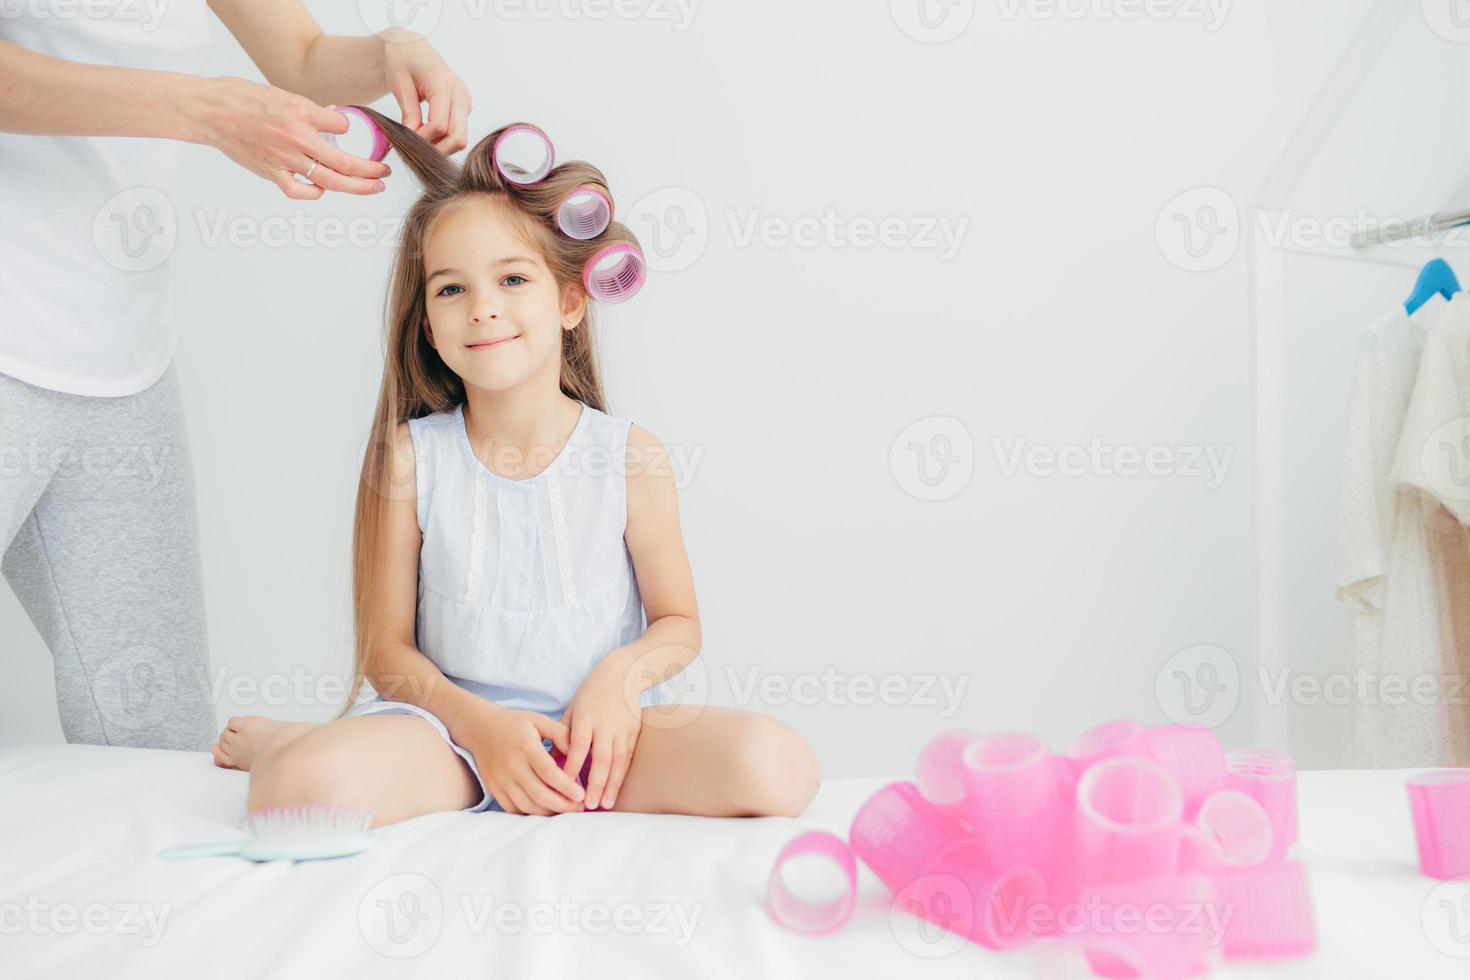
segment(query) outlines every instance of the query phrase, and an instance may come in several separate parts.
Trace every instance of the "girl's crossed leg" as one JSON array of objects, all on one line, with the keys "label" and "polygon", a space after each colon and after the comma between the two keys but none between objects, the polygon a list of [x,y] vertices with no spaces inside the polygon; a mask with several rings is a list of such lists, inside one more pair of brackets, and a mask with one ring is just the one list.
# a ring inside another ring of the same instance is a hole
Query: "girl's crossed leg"
[{"label": "girl's crossed leg", "polygon": [[[256,716],[232,717],[211,752],[217,765],[251,771],[247,810],[311,802],[349,804],[373,809],[375,827],[431,812],[465,809],[481,800],[481,789],[472,771],[427,721],[411,714],[379,714],[344,717],[324,724],[283,722]],[[772,717],[743,710],[703,706],[675,718],[659,707],[643,708],[643,725],[613,811],[725,816],[795,816],[803,812],[821,784],[815,754],[797,732]]]}]

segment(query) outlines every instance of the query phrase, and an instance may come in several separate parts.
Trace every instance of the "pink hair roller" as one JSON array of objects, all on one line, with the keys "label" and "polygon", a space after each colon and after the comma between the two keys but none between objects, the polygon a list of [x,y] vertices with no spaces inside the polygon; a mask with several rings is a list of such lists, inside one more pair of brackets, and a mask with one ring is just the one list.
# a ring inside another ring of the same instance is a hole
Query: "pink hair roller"
[{"label": "pink hair roller", "polygon": [[1037,973],[1038,977],[1084,976],[1165,978],[1176,980],[1208,972],[1220,963],[1220,935],[1206,914],[1214,893],[1209,880],[1201,875],[1170,875],[1128,882],[1116,882],[1083,891],[1080,904],[1090,911],[1084,925],[1063,923],[1059,933],[1063,938]]},{"label": "pink hair roller", "polygon": [[586,262],[583,275],[584,286],[589,297],[600,302],[611,303],[621,302],[631,298],[642,288],[646,278],[646,263],[641,249],[631,243],[620,242],[603,247]]},{"label": "pink hair roller", "polygon": [[350,154],[381,162],[388,152],[390,145],[385,135],[374,120],[358,106],[337,106],[333,110],[348,117],[349,128],[346,134],[322,134],[331,142]]},{"label": "pink hair roller", "polygon": [[1167,770],[1148,760],[1118,756],[1092,765],[1079,780],[1077,793],[1076,846],[1079,874],[1084,882],[1131,880],[1173,873],[1178,866],[1182,820],[1183,798],[1179,783]]},{"label": "pink hair roller", "polygon": [[597,237],[610,225],[614,211],[613,201],[607,191],[595,184],[581,184],[568,193],[559,206],[556,215],[557,226],[567,236],[577,240],[589,240]]},{"label": "pink hair roller", "polygon": [[1146,738],[1147,730],[1140,722],[1130,719],[1117,719],[1093,727],[1076,738],[1068,751],[1068,755],[1082,771],[1092,764],[1103,759],[1121,755],[1148,758],[1149,754]]},{"label": "pink hair roller", "polygon": [[1204,798],[1225,786],[1227,775],[1225,753],[1212,729],[1196,724],[1160,726],[1148,729],[1145,738],[1151,757],[1175,777],[1183,792],[1185,818],[1191,818]]},{"label": "pink hair roller", "polygon": [[963,824],[950,813],[923,798],[914,784],[906,781],[891,783],[881,788],[866,801],[854,816],[849,832],[849,839],[853,850],[875,873],[892,892],[900,891],[921,875],[937,854],[950,844],[966,836],[967,831]]},{"label": "pink hair roller", "polygon": [[1296,766],[1293,758],[1286,753],[1257,749],[1229,753],[1227,757],[1227,787],[1246,793],[1260,803],[1270,819],[1273,829],[1273,846],[1267,860],[1282,861],[1297,838]]},{"label": "pink hair roller", "polygon": [[1213,837],[1219,844],[1224,863],[1238,865],[1257,864],[1267,859],[1273,849],[1274,834],[1270,817],[1258,802],[1248,795],[1237,790],[1225,789],[1212,794],[1201,803],[1195,818],[1195,825]]},{"label": "pink hair roller", "polygon": [[1312,952],[1316,946],[1316,932],[1309,882],[1304,866],[1297,862],[1282,862],[1245,866],[1230,866],[1214,869],[1209,876],[1215,890],[1216,920],[1224,925],[1223,949],[1226,959],[1298,956]]},{"label": "pink hair roller", "polygon": [[920,793],[929,801],[941,806],[952,806],[964,802],[966,791],[961,758],[964,750],[979,737],[976,733],[966,730],[951,730],[934,737],[921,750],[917,763],[915,782]]},{"label": "pink hair roller", "polygon": [[986,947],[997,950],[1013,948],[1033,938],[1031,909],[1042,904],[1047,894],[1047,884],[1036,870],[1026,866],[994,871],[976,840],[954,842],[937,854],[924,873],[902,891],[902,908]]},{"label": "pink hair roller", "polygon": [[1437,879],[1447,879],[1470,874],[1470,769],[1446,769],[1417,774],[1406,782],[1422,873]]},{"label": "pink hair roller", "polygon": [[[766,910],[774,921],[792,930],[815,935],[829,933],[843,926],[851,916],[855,905],[857,887],[856,864],[852,850],[840,838],[826,831],[810,831],[798,835],[784,846],[777,856],[768,880],[766,896]],[[794,891],[785,877],[795,863],[795,870],[800,871],[802,863],[809,863],[813,858],[829,866],[835,865],[842,875],[841,891],[832,897],[814,898],[803,896],[800,888]]]},{"label": "pink hair roller", "polygon": [[984,852],[988,855],[993,869],[1045,863],[1057,849],[1062,812],[1058,790],[1057,761],[1042,738],[1028,732],[1003,732],[977,738],[962,750],[961,756],[970,822],[977,829]]},{"label": "pink hair roller", "polygon": [[554,148],[547,134],[538,127],[527,124],[518,124],[506,128],[496,139],[491,151],[495,168],[502,178],[512,184],[523,186],[537,183],[545,178],[553,168],[555,160]]}]

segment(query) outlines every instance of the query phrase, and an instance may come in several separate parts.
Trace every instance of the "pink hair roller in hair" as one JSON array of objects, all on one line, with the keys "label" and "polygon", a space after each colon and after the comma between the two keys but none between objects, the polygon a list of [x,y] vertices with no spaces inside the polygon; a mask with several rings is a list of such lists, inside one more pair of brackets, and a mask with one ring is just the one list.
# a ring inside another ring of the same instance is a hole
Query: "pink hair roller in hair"
[{"label": "pink hair roller in hair", "polygon": [[641,249],[631,243],[620,242],[603,247],[587,261],[583,275],[584,286],[588,295],[595,300],[607,303],[622,302],[634,296],[643,286],[646,276],[646,264]]},{"label": "pink hair roller in hair", "polygon": [[1281,862],[1246,866],[1229,866],[1216,869],[1209,874],[1215,893],[1215,920],[1224,926],[1223,949],[1226,959],[1295,956],[1309,953],[1316,948],[1316,933],[1309,881],[1304,867],[1299,862]]},{"label": "pink hair roller in hair", "polygon": [[1422,873],[1437,879],[1447,879],[1470,874],[1470,769],[1448,769],[1426,772],[1412,777],[1406,782]]},{"label": "pink hair roller in hair", "polygon": [[866,801],[854,816],[849,833],[849,840],[854,851],[875,873],[892,892],[900,891],[921,875],[937,854],[947,846],[967,835],[965,826],[950,813],[923,798],[913,782],[893,782],[881,788]]},{"label": "pink hair roller in hair", "polygon": [[1282,861],[1297,838],[1296,769],[1294,759],[1286,753],[1257,749],[1229,753],[1227,757],[1227,787],[1246,793],[1260,803],[1270,819],[1273,829],[1273,846],[1267,860]]},{"label": "pink hair roller in hair", "polygon": [[994,871],[976,840],[954,842],[937,855],[924,873],[902,891],[902,908],[991,949],[1001,950],[1015,947],[1034,938],[1032,908],[1042,904],[1047,894],[1047,884],[1036,870],[1026,866]]},{"label": "pink hair roller in hair", "polygon": [[[373,119],[357,106],[336,106],[331,109],[347,117],[349,125],[347,133],[318,132],[319,137],[326,142],[354,156],[364,157],[380,163],[390,148],[387,138]],[[292,173],[299,182],[312,183],[304,174]]]},{"label": "pink hair roller in hair", "polygon": [[1237,790],[1225,789],[1212,794],[1201,803],[1195,818],[1195,826],[1216,838],[1226,863],[1237,865],[1257,864],[1267,859],[1273,848],[1273,828],[1268,814],[1255,799]]},{"label": "pink hair roller in hair", "polygon": [[613,216],[614,206],[609,193],[596,184],[581,184],[568,193],[559,206],[556,215],[557,226],[567,236],[577,240],[589,240],[595,238],[608,228]]},{"label": "pink hair roller in hair", "polygon": [[555,160],[554,148],[547,134],[537,127],[527,124],[519,124],[507,128],[497,137],[491,152],[495,168],[502,178],[512,184],[523,186],[537,183],[545,178],[553,168]]},{"label": "pink hair roller in hair", "polygon": [[1149,877],[1173,873],[1178,866],[1183,800],[1179,783],[1167,770],[1148,760],[1118,756],[1095,764],[1084,773],[1078,783],[1076,818],[1076,848],[1079,874],[1084,882],[1115,881]]},{"label": "pink hair roller in hair", "polygon": [[[778,854],[769,876],[766,897],[766,910],[773,920],[789,929],[810,934],[825,934],[840,928],[851,917],[855,904],[857,888],[856,863],[852,850],[840,838],[826,831],[809,831],[799,835],[787,843]],[[838,888],[817,889],[830,894],[802,895],[813,890],[812,881],[788,882],[787,875],[812,878],[816,875],[800,875],[801,871],[817,872],[815,865],[821,865],[820,871],[829,872],[834,864],[842,876]]]},{"label": "pink hair roller in hair", "polygon": [[960,754],[971,826],[977,828],[983,850],[995,869],[1044,863],[1056,852],[1062,812],[1056,758],[1041,738],[1028,732],[1002,732],[974,739]]},{"label": "pink hair roller in hair", "polygon": [[1225,755],[1217,737],[1209,728],[1194,724],[1158,726],[1147,730],[1145,739],[1150,755],[1176,778],[1183,793],[1185,818],[1191,818],[1204,798],[1225,786],[1227,775]]}]

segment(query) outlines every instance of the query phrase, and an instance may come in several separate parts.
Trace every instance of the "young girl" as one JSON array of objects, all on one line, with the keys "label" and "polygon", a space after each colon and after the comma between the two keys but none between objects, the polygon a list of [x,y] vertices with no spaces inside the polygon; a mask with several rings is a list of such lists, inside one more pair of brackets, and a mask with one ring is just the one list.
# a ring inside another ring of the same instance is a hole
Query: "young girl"
[{"label": "young girl", "polygon": [[588,259],[610,243],[637,241],[620,222],[585,242],[558,230],[557,205],[579,184],[607,185],[599,170],[580,160],[558,164],[538,184],[511,183],[494,164],[495,132],[478,142],[459,168],[418,135],[376,111],[366,110],[426,189],[406,218],[391,285],[385,370],[357,500],[354,535],[354,693],[365,677],[379,694],[322,725],[249,716],[231,718],[212,750],[216,765],[250,771],[247,809],[322,801],[371,808],[374,827],[431,812],[457,809],[543,815],[603,809],[721,816],[801,814],[819,787],[818,763],[796,731],[762,714],[697,704],[670,706],[667,681],[697,656],[702,640],[691,573],[681,536],[672,470],[660,441],[628,420],[607,414],[593,343],[593,309],[581,277]]}]

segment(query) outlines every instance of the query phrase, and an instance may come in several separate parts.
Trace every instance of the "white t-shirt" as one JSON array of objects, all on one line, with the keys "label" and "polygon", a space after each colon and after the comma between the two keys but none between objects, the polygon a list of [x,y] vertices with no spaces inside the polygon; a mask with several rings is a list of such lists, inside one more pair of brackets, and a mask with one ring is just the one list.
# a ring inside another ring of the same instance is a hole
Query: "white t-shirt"
[{"label": "white t-shirt", "polygon": [[[179,223],[169,196],[183,146],[178,141],[152,138],[56,136],[0,132],[0,372],[42,388],[89,396],[122,396],[145,390],[166,371],[175,345],[169,263]],[[0,38],[45,55],[72,62],[197,73],[210,42],[206,0],[0,0]]]}]

